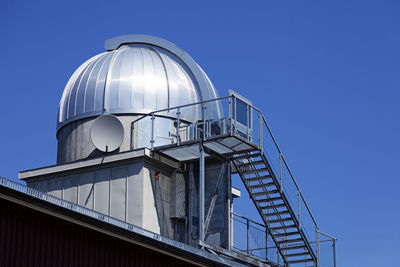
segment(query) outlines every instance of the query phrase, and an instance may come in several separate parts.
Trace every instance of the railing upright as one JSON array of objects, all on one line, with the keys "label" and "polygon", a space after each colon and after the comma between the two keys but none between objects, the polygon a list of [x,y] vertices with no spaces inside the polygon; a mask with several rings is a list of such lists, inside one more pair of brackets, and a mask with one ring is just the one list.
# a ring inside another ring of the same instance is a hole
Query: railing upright
[{"label": "railing upright", "polygon": [[177,125],[176,127],[177,131],[176,135],[177,137],[176,136],[177,140],[177,146],[181,145],[180,144],[180,109],[178,106],[176,114],[177,116]]},{"label": "railing upright", "polygon": [[155,118],[154,113],[151,113],[151,141],[150,139],[151,147],[151,151],[153,151],[154,145],[154,122]]}]

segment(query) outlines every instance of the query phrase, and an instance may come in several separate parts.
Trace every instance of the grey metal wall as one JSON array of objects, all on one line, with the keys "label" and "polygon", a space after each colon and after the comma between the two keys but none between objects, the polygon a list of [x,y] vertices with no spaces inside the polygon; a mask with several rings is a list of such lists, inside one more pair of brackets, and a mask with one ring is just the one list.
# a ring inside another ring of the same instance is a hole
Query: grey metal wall
[{"label": "grey metal wall", "polygon": [[[130,223],[143,228],[172,238],[173,234],[170,219],[169,203],[171,198],[170,189],[171,171],[153,165],[142,161],[111,167],[106,167],[94,170],[83,171],[65,176],[57,177],[52,177],[49,179],[28,183],[28,186],[66,200],[86,207]],[[160,171],[158,180],[155,179],[155,171]]]},{"label": "grey metal wall", "polygon": [[[90,137],[90,129],[96,117],[93,117],[71,122],[59,130],[57,137],[58,141],[57,158],[57,164],[61,164],[93,157],[97,157],[108,154],[100,151],[92,144]],[[132,122],[143,115],[133,116],[135,115],[115,115],[122,123],[124,130],[124,138],[120,148],[110,154],[115,153],[123,152],[138,148],[150,147],[151,131],[152,123],[151,116],[134,123],[132,132]],[[173,135],[176,135],[176,128],[174,125],[174,119],[162,117],[157,117],[154,121],[154,146],[160,146],[170,144],[174,139]],[[181,140],[184,140],[184,135],[182,135]]]}]

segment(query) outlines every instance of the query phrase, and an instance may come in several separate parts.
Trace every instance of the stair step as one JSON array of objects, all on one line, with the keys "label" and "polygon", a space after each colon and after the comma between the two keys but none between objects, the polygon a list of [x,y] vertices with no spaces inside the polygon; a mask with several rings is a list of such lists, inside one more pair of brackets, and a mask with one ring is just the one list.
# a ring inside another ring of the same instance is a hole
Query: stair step
[{"label": "stair step", "polygon": [[266,191],[256,192],[252,192],[252,195],[255,196],[261,196],[267,194],[267,195],[271,194],[275,194],[280,192],[280,190],[276,190],[278,189],[274,190]]},{"label": "stair step", "polygon": [[276,219],[272,220],[268,220],[266,221],[270,224],[276,223],[279,223],[287,221],[292,221],[294,220],[290,217],[288,218]]},{"label": "stair step", "polygon": [[275,208],[286,207],[286,204],[278,204],[274,205],[261,207],[261,210],[266,210]]},{"label": "stair step", "polygon": [[239,167],[243,167],[241,168],[251,166],[255,166],[263,164],[264,164],[266,163],[262,160],[258,161],[255,161],[247,163],[244,163],[237,166]]},{"label": "stair step", "polygon": [[285,226],[274,227],[270,228],[271,231],[278,230],[293,228],[296,228],[296,225],[283,225]]},{"label": "stair step", "polygon": [[280,244],[288,243],[303,242],[304,242],[304,239],[300,238],[295,238],[297,239],[289,239],[281,241],[276,242]]},{"label": "stair step", "polygon": [[268,213],[264,214],[266,218],[267,217],[270,217],[280,215],[287,214],[290,212],[286,210],[284,211],[280,211],[272,213]]},{"label": "stair step", "polygon": [[301,253],[287,254],[284,256],[288,257],[292,257],[301,256],[310,255],[310,253],[308,252],[303,252]]},{"label": "stair step", "polygon": [[261,199],[257,199],[256,201],[260,203],[269,202],[278,200],[282,200],[282,197],[278,196],[280,197],[276,197]]},{"label": "stair step", "polygon": [[253,153],[255,154],[250,154],[234,157],[232,158],[235,160],[246,159],[251,158],[258,157],[262,155],[259,153]]},{"label": "stair step", "polygon": [[266,179],[269,179],[273,177],[269,175],[265,175],[265,176],[256,177],[248,178],[245,179],[246,182],[259,181]]},{"label": "stair step", "polygon": [[310,262],[315,260],[312,259],[300,259],[302,260],[287,261],[287,263],[292,264],[297,263]]},{"label": "stair step", "polygon": [[271,182],[272,183],[262,183],[254,185],[249,185],[248,187],[251,189],[263,188],[263,187],[265,188],[269,186],[275,186],[275,183]]},{"label": "stair step", "polygon": [[262,168],[258,169],[254,169],[248,170],[243,172],[243,174],[253,174],[257,173],[268,172],[268,169],[266,168]]},{"label": "stair step", "polygon": [[280,237],[286,237],[284,236],[288,237],[286,236],[299,235],[300,233],[296,231],[295,232],[291,232],[276,234],[273,236]]},{"label": "stair step", "polygon": [[291,250],[305,248],[307,247],[304,245],[297,245],[295,246],[282,247],[279,249],[284,250]]}]

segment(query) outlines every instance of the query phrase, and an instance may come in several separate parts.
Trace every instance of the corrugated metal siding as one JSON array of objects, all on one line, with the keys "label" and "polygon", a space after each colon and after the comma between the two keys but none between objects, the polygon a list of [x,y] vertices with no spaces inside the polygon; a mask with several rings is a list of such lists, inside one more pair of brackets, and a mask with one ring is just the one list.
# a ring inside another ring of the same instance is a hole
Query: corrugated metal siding
[{"label": "corrugated metal siding", "polygon": [[24,266],[89,266],[111,266],[115,267],[130,266],[192,266],[188,263],[180,260],[109,236],[42,213],[8,201],[0,199],[0,266]]}]

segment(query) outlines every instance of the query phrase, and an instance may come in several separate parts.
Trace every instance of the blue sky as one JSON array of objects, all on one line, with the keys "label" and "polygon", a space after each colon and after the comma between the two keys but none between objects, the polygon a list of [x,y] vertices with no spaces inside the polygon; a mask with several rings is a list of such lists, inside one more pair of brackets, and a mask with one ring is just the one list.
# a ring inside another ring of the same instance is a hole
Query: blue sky
[{"label": "blue sky", "polygon": [[[172,41],[188,52],[204,69],[222,96],[229,89],[234,89],[252,100],[254,104],[262,109],[322,230],[338,238],[338,266],[398,266],[400,205],[399,155],[400,147],[399,103],[400,97],[400,3],[396,1],[165,1],[108,1],[104,2],[68,1],[62,3],[39,1],[16,1],[2,0],[0,4],[1,57],[0,66],[0,125],[0,176],[17,179],[18,171],[55,164],[57,146],[55,132],[58,103],[68,78],[83,61],[103,51],[105,39],[123,34],[140,33],[155,35]],[[239,212],[246,213],[245,208],[238,204]]]}]

